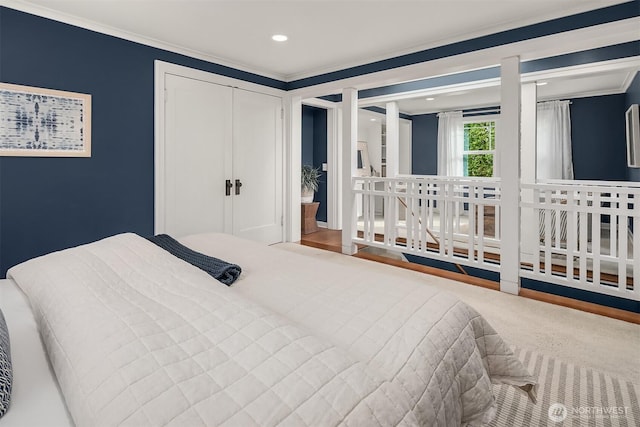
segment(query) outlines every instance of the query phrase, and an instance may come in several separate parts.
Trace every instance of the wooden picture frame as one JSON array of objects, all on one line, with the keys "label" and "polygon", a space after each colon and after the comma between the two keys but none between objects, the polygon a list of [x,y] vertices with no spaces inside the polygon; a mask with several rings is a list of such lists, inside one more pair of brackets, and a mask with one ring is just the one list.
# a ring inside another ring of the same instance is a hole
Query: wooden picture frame
[{"label": "wooden picture frame", "polygon": [[91,157],[91,95],[4,83],[0,83],[0,156],[63,157]]}]

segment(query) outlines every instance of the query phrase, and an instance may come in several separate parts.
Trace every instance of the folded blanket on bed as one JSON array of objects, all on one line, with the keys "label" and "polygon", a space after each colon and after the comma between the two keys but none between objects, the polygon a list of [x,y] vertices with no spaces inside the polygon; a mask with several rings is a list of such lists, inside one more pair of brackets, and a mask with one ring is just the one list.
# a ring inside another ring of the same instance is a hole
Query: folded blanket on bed
[{"label": "folded blanket on bed", "polygon": [[167,234],[160,234],[149,238],[148,240],[177,257],[197,267],[206,272],[217,280],[228,286],[234,283],[236,279],[240,276],[242,270],[240,266],[195,251],[183,245]]}]

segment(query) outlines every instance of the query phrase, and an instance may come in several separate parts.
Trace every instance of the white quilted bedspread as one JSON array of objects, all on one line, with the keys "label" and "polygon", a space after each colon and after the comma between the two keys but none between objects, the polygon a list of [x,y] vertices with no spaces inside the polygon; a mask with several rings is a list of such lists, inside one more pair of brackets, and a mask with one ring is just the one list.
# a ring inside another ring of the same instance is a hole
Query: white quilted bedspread
[{"label": "white quilted bedspread", "polygon": [[69,409],[77,426],[120,425],[143,426],[335,426],[419,425],[426,426],[484,425],[496,411],[490,382],[504,382],[534,393],[536,383],[496,333],[478,313],[454,297],[424,284],[314,259],[221,234],[195,235],[179,240],[194,249],[240,265],[243,270],[239,280],[230,288],[136,235],[126,234],[31,260],[12,268],[8,273],[28,295]]},{"label": "white quilted bedspread", "polygon": [[195,250],[241,265],[243,273],[232,289],[311,330],[314,334],[328,340],[344,349],[395,385],[406,391],[421,426],[484,425],[492,419],[496,411],[490,382],[511,384],[527,391],[535,401],[535,381],[493,329],[476,311],[455,297],[423,283],[370,272],[366,268],[359,269],[272,248],[226,235],[192,235],[179,240]]},{"label": "white quilted bedspread", "polygon": [[31,260],[13,268],[8,272],[30,299],[46,347],[70,411],[77,426],[250,426],[254,425],[313,426],[371,426],[420,425],[411,406],[410,390],[388,380],[354,353],[330,340],[312,334],[308,328],[236,292],[138,236],[126,234]]}]

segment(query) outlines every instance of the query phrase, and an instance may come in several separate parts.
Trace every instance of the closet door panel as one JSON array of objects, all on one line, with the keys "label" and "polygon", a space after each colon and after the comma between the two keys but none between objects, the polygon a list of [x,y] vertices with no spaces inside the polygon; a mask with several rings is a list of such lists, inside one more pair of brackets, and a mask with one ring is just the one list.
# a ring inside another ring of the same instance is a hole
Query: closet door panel
[{"label": "closet door panel", "polygon": [[283,167],[282,160],[282,100],[278,97],[238,89],[234,89],[233,110],[233,171],[234,179],[239,179],[242,183],[239,195],[234,195],[234,219],[233,234],[238,236],[271,244],[281,242],[283,229],[282,222]]},{"label": "closet door panel", "polygon": [[166,84],[165,173],[165,228],[167,233],[177,237],[195,233],[210,232],[232,232],[232,196],[225,196],[225,180],[231,179],[231,163],[232,159],[231,144],[232,119],[231,114],[232,88],[189,78],[169,75],[165,79]]}]

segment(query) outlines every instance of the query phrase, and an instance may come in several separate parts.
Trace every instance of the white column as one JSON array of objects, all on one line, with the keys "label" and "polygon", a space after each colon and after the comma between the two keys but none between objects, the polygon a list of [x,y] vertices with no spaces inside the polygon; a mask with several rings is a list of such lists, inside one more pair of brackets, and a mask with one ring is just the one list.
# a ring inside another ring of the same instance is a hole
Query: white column
[{"label": "white column", "polygon": [[342,168],[341,135],[341,110],[338,108],[327,108],[327,154],[329,170],[327,172],[327,185],[328,191],[327,198],[328,228],[338,230],[342,229],[342,213],[341,209],[342,203]]},{"label": "white column", "polygon": [[520,286],[519,272],[520,264],[520,208],[519,204],[520,196],[520,189],[519,185],[520,173],[520,96],[521,90],[519,57],[504,58],[501,63],[501,117],[497,140],[498,144],[501,180],[502,187],[501,194],[501,212],[500,217],[501,237],[500,258],[501,262],[500,275],[500,290],[507,293],[518,294]]},{"label": "white column", "polygon": [[287,97],[284,102],[285,110],[285,118],[289,121],[289,125],[284,128],[288,130],[287,137],[287,163],[289,166],[287,176],[287,194],[285,206],[285,227],[286,241],[293,242],[299,241],[301,237],[301,167],[302,161],[301,157],[302,137],[302,103],[300,97]]},{"label": "white column", "polygon": [[399,161],[400,163],[399,152],[400,136],[399,109],[396,101],[386,103],[386,177],[396,177],[399,172]]},{"label": "white column", "polygon": [[352,177],[355,176],[357,168],[357,142],[358,120],[358,93],[356,89],[352,88],[344,88],[342,95],[342,205],[342,253],[351,255],[357,252],[356,245],[351,242],[356,232],[356,225],[355,196],[352,191]]},{"label": "white column", "polygon": [[[522,86],[521,129],[521,183],[535,183],[536,179],[536,172],[537,160],[536,149],[537,127],[537,87],[535,83],[527,83]],[[538,231],[538,218],[535,217],[533,209],[525,209],[521,211],[521,251],[522,261],[529,263],[533,263],[534,256],[539,256],[538,251],[538,244],[539,240]],[[533,203],[533,190],[526,189],[521,192],[522,201],[528,203]]]}]

